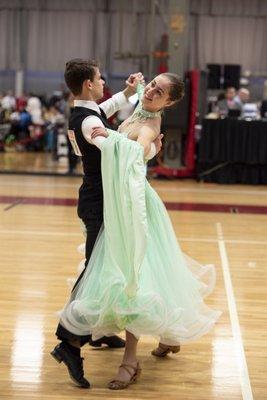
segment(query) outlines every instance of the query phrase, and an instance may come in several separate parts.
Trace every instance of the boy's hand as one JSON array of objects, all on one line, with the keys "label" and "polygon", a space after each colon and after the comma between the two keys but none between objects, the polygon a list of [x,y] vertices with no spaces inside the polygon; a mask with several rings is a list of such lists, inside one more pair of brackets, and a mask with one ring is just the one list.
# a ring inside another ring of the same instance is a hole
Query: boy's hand
[{"label": "boy's hand", "polygon": [[92,128],[91,139],[93,139],[100,136],[104,137],[108,137],[108,133],[104,127],[94,127]]}]

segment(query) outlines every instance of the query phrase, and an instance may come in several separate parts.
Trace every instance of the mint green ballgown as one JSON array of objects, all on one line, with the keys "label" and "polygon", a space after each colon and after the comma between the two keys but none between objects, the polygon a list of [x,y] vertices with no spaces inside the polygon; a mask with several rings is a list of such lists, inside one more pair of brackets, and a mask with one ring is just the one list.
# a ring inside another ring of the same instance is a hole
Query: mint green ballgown
[{"label": "mint green ballgown", "polygon": [[84,274],[61,313],[61,323],[71,332],[78,335],[92,334],[94,339],[115,334],[125,329],[137,336],[146,335],[156,336],[163,343],[169,345],[181,344],[198,338],[210,330],[220,315],[219,311],[212,310],[204,302],[203,298],[213,290],[215,282],[215,269],[213,265],[202,266],[182,253],[166,209],[163,203],[146,179],[143,146],[114,131],[110,131],[101,150],[103,188],[104,192],[104,224],[100,232],[88,265]]}]

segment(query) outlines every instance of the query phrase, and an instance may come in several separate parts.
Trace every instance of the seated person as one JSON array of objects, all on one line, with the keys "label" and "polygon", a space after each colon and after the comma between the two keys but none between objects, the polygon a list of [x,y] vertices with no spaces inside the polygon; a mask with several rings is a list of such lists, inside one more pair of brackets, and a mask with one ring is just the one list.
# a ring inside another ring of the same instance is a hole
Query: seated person
[{"label": "seated person", "polygon": [[259,111],[258,106],[256,103],[252,103],[250,99],[250,92],[248,89],[244,88],[240,88],[237,95],[235,99],[241,106],[241,117],[244,119],[256,119],[260,118],[260,114]]},{"label": "seated person", "polygon": [[236,94],[236,89],[233,87],[228,87],[225,92],[225,99],[219,100],[217,104],[217,111],[221,117],[229,116],[228,115],[229,110],[240,110],[241,112],[241,105],[235,100]]},{"label": "seated person", "polygon": [[250,93],[248,89],[244,88],[240,88],[238,91],[237,95],[234,100],[240,104],[241,106],[241,107],[245,104],[249,102],[250,98]]},{"label": "seated person", "polygon": [[64,126],[65,122],[65,118],[63,114],[58,109],[57,105],[52,103],[44,114],[45,126],[45,150],[48,151],[56,152],[57,144],[57,132],[58,128]]},{"label": "seated person", "polygon": [[31,122],[31,117],[29,113],[27,112],[25,108],[21,108],[18,112],[13,112],[10,116],[10,122],[11,124],[9,130],[4,139],[5,144],[10,144],[14,142],[22,140],[23,141],[24,139],[29,137],[29,129]]},{"label": "seated person", "polygon": [[247,119],[259,119],[260,117],[260,115],[257,104],[255,103],[245,103],[247,104],[243,104],[242,109],[242,118]]}]

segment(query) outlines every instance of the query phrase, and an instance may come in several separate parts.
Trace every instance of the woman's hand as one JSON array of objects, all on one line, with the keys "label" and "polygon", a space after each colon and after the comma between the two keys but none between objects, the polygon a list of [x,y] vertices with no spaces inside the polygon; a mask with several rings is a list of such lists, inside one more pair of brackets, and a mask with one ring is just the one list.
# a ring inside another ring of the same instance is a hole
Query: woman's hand
[{"label": "woman's hand", "polygon": [[131,74],[129,77],[126,82],[126,85],[132,87],[134,89],[136,89],[137,85],[140,83],[144,85],[145,83],[144,77],[142,73],[141,72],[137,72],[139,73]]},{"label": "woman's hand", "polygon": [[101,136],[106,138],[108,137],[108,133],[104,127],[94,127],[92,128],[91,139],[95,139],[97,137]]},{"label": "woman's hand", "polygon": [[127,98],[135,94],[138,83],[144,84],[145,83],[143,74],[141,72],[137,72],[139,73],[131,74],[126,81],[126,88],[123,92]]}]

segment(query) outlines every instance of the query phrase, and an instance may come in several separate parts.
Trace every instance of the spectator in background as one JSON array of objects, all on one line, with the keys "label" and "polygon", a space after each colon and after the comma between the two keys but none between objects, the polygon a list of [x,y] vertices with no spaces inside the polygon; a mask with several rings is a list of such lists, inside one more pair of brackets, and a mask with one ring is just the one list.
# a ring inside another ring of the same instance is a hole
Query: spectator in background
[{"label": "spectator in background", "polygon": [[240,88],[236,97],[235,100],[240,104],[241,108],[241,117],[244,119],[258,119],[259,117],[259,109],[257,104],[250,101],[250,92],[248,89],[244,88]]},{"label": "spectator in background", "polygon": [[51,151],[55,158],[57,150],[57,132],[58,126],[61,126],[65,121],[64,115],[60,112],[56,105],[52,103],[47,110],[44,115],[45,125],[45,150],[47,151]]},{"label": "spectator in background", "polygon": [[244,88],[240,88],[238,91],[236,98],[235,96],[235,101],[241,105],[241,107],[245,104],[249,102],[250,98],[250,93],[248,89]]},{"label": "spectator in background", "polygon": [[1,100],[1,112],[2,122],[4,123],[8,123],[10,118],[10,116],[16,109],[16,101],[12,91],[11,90],[6,93],[3,93]]},{"label": "spectator in background", "polygon": [[68,97],[68,92],[64,92],[56,90],[57,91],[54,91],[52,96],[49,101],[49,105],[51,106],[52,105],[56,107],[58,111],[62,113],[63,114],[65,113],[65,109]]},{"label": "spectator in background", "polygon": [[28,99],[26,111],[27,110],[31,116],[32,122],[30,129],[30,135],[32,139],[33,139],[31,144],[30,142],[28,146],[27,145],[28,150],[36,151],[40,151],[43,147],[44,120],[43,119],[42,104],[39,98],[35,94],[31,93],[30,92],[30,97]]},{"label": "spectator in background", "polygon": [[1,105],[3,109],[11,112],[15,111],[16,107],[16,101],[12,91],[11,90],[7,92],[8,93],[4,95],[1,101]]},{"label": "spectator in background", "polygon": [[31,116],[22,104],[18,111],[14,111],[10,116],[10,124],[11,122],[10,128],[4,140],[5,144],[9,145],[15,143],[17,150],[24,150],[25,143],[25,139],[28,139],[30,135]]},{"label": "spectator in background", "polygon": [[27,103],[27,110],[30,114],[32,119],[32,123],[35,125],[43,125],[42,110],[42,105],[40,100],[37,96],[32,93],[30,93],[30,96]]},{"label": "spectator in background", "polygon": [[17,111],[21,111],[22,109],[26,109],[27,103],[27,99],[22,93],[22,95],[17,97],[16,100],[16,109]]},{"label": "spectator in background", "polygon": [[[5,117],[4,113],[5,114],[4,110],[2,106],[2,100],[4,96],[2,92],[0,92],[0,124],[4,124],[5,122]],[[1,147],[0,145],[0,149],[1,151]]]},{"label": "spectator in background", "polygon": [[240,110],[241,113],[241,105],[236,100],[236,89],[233,87],[228,87],[225,92],[225,98],[221,100],[218,101],[217,107],[219,115],[224,117],[228,115],[230,109],[231,110]]}]

